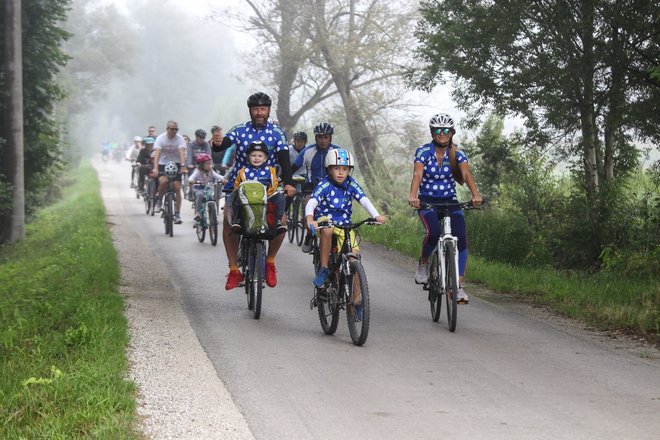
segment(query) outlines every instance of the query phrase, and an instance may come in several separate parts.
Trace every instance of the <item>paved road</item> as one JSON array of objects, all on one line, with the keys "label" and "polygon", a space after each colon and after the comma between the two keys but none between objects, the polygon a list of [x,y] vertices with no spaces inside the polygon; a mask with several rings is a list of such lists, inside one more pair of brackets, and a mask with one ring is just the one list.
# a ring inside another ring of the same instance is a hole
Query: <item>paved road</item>
[{"label": "paved road", "polygon": [[221,241],[217,247],[196,242],[188,202],[183,210],[184,225],[175,226],[174,238],[165,237],[161,219],[144,216],[143,206],[128,188],[127,166],[101,165],[104,189],[117,188],[123,207],[122,227],[133,229],[171,270],[181,305],[198,340],[256,439],[322,439],[351,437],[369,439],[615,439],[660,439],[660,362],[653,356],[645,357],[632,350],[620,350],[574,327],[560,326],[472,296],[469,305],[460,307],[457,332],[448,333],[444,314],[439,324],[432,323],[425,295],[412,282],[411,265],[371,246],[363,246],[364,263],[369,281],[372,307],[371,331],[365,347],[352,346],[343,315],[336,336],[323,336],[316,311],[309,309],[312,273],[311,258],[287,242],[278,256],[279,286],[265,290],[262,317],[254,321],[242,290],[224,291],[226,260]]}]

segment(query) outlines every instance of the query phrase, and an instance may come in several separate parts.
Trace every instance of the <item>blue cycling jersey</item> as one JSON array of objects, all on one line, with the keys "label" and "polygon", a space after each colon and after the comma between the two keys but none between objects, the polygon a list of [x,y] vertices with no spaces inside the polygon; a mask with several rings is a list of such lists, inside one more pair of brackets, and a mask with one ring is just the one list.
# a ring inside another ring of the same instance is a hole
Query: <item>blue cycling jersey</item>
[{"label": "blue cycling jersey", "polygon": [[328,176],[319,182],[311,195],[311,199],[315,199],[318,203],[313,216],[316,220],[320,217],[325,216],[331,219],[336,223],[340,225],[350,223],[352,214],[352,199],[354,198],[359,201],[366,196],[362,188],[355,180],[352,176],[348,176],[341,186],[337,184]]},{"label": "blue cycling jersey", "polygon": [[[442,199],[456,199],[456,183],[452,174],[452,169],[448,149],[446,150],[441,164],[439,164],[435,153],[435,145],[431,142],[420,147],[416,150],[414,162],[423,164],[424,168],[419,191],[419,197],[430,197]],[[456,150],[456,159],[458,164],[468,161],[467,155],[462,150]]]},{"label": "blue cycling jersey", "polygon": [[307,182],[315,184],[327,176],[327,172],[325,168],[325,160],[328,150],[341,147],[331,143],[326,150],[319,150],[316,144],[312,144],[302,149],[294,162],[294,165],[300,168],[304,168],[307,178]]},{"label": "blue cycling jersey", "polygon": [[259,129],[254,127],[251,121],[247,122],[233,127],[224,135],[236,146],[235,159],[235,163],[224,189],[230,192],[234,187],[234,182],[239,169],[249,164],[247,157],[247,150],[250,143],[260,140],[267,145],[269,150],[267,164],[274,167],[277,163],[277,153],[281,151],[288,151],[288,145],[284,131],[280,127],[268,122],[263,128]]}]

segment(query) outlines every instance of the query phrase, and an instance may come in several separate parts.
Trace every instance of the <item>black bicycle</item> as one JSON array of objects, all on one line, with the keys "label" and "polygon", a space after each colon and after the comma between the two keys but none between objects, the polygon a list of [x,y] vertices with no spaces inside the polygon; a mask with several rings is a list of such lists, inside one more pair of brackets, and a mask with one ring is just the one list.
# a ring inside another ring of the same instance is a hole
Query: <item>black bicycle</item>
[{"label": "black bicycle", "polygon": [[296,242],[298,246],[302,245],[306,227],[305,214],[304,209],[305,211],[305,193],[302,192],[302,185],[306,179],[304,176],[297,175],[292,178],[296,184],[296,193],[293,197],[287,211],[287,235],[290,243]]},{"label": "black bicycle", "polygon": [[154,215],[155,202],[156,198],[157,186],[157,179],[151,178],[150,175],[152,170],[152,166],[147,166],[144,177],[145,181],[145,188],[142,192],[142,196],[145,206],[145,211],[147,215]]},{"label": "black bicycle", "polygon": [[253,311],[254,315],[254,319],[259,319],[261,314],[264,283],[266,257],[268,248],[268,240],[273,237],[272,233],[268,232],[267,233],[257,234],[241,235],[238,258],[244,277],[244,286],[247,299],[247,303],[248,309]]},{"label": "black bicycle", "polygon": [[[341,249],[336,249],[335,244],[336,238],[333,234],[333,245],[329,260],[329,275],[325,285],[320,288],[314,287],[314,296],[310,303],[310,310],[317,306],[321,327],[325,334],[332,335],[337,331],[340,310],[346,310],[347,320],[350,335],[354,345],[361,346],[366,342],[369,330],[370,318],[370,299],[366,274],[361,262],[361,255],[352,253],[353,247],[359,245],[359,236],[357,230],[362,224],[379,225],[373,218],[368,218],[357,223],[338,225],[328,221],[319,223],[319,229],[332,227],[340,229],[344,236],[343,243]],[[320,269],[320,251],[318,245],[318,238],[314,235],[312,243],[312,250],[315,273]],[[351,231],[355,231],[355,244],[351,239]]]},{"label": "black bicycle", "polygon": [[436,246],[429,259],[428,268],[429,272],[427,284],[424,285],[424,289],[429,291],[428,296],[433,322],[439,322],[442,306],[442,297],[444,296],[446,304],[446,310],[448,327],[451,332],[455,331],[457,324],[457,294],[459,287],[459,275],[458,252],[457,246],[458,238],[452,234],[450,212],[458,208],[465,210],[474,209],[471,202],[462,203],[452,201],[444,203],[422,203],[420,209],[433,209],[443,227],[443,231]]},{"label": "black bicycle", "polygon": [[174,206],[176,195],[173,185],[175,176],[177,175],[178,169],[175,162],[170,161],[165,166],[165,175],[168,179],[167,190],[163,198],[162,209],[162,216],[165,226],[165,234],[173,238],[173,229],[175,210]]}]

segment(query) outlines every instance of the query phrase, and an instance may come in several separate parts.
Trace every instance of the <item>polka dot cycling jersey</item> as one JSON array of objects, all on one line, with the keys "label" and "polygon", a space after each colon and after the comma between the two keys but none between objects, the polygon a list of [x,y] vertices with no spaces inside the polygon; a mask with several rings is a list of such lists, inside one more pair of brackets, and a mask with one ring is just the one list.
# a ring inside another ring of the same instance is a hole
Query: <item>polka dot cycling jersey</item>
[{"label": "polka dot cycling jersey", "polygon": [[249,164],[247,157],[247,150],[250,143],[260,140],[268,146],[269,152],[268,158],[266,164],[274,167],[277,163],[277,153],[281,151],[288,151],[288,146],[285,134],[281,128],[268,122],[263,128],[259,130],[253,126],[251,120],[246,123],[238,125],[230,129],[225,136],[231,140],[234,145],[236,145],[234,166],[228,179],[228,183],[225,187],[226,190],[232,190],[238,171],[243,167]]},{"label": "polka dot cycling jersey", "polygon": [[[435,152],[435,146],[432,142],[422,146],[416,150],[414,162],[424,165],[422,178],[419,190],[419,196],[431,197],[443,199],[454,199],[456,196],[456,183],[453,177],[448,148],[445,152],[441,166],[438,162]],[[456,159],[458,164],[469,162],[468,161],[467,155],[462,151],[456,150]]]},{"label": "polka dot cycling jersey", "polygon": [[366,196],[363,190],[357,182],[349,175],[342,185],[338,185],[328,176],[319,182],[312,193],[311,198],[315,199],[318,203],[314,213],[314,218],[317,219],[322,216],[326,216],[339,225],[346,224],[351,222],[352,208],[352,199],[354,198],[359,201]]},{"label": "polka dot cycling jersey", "polygon": [[253,167],[248,165],[240,169],[234,183],[234,188],[238,188],[241,182],[246,181],[258,181],[266,187],[268,196],[269,196],[276,192],[279,181],[278,182],[277,173],[275,167],[265,165],[258,167]]}]

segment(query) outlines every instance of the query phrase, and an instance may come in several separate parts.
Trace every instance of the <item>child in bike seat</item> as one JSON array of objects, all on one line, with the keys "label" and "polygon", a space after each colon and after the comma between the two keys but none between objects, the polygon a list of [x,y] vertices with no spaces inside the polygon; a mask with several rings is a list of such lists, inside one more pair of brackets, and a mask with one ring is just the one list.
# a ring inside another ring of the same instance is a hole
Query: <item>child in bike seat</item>
[{"label": "child in bike seat", "polygon": [[206,153],[201,153],[194,159],[198,166],[193,173],[189,176],[189,192],[194,194],[196,212],[195,217],[195,221],[201,220],[201,214],[204,208],[204,191],[206,183],[213,183],[219,181],[223,181],[223,177],[212,169],[212,164],[213,164],[211,155]]},{"label": "child in bike seat", "polygon": [[[310,228],[316,230],[320,221],[331,220],[335,225],[351,224],[352,206],[352,200],[356,199],[377,222],[384,223],[387,219],[378,212],[355,179],[350,174],[354,166],[354,159],[351,153],[341,148],[329,150],[324,162],[328,175],[317,184],[305,208],[307,223]],[[316,287],[322,287],[325,283],[329,274],[328,264],[333,234],[337,236],[337,247],[341,248],[343,244],[343,230],[336,228],[319,230],[320,268],[313,282]],[[354,245],[351,251],[355,254],[360,253],[358,247]],[[355,232],[351,231],[351,243],[355,243]]]},{"label": "child in bike seat", "polygon": [[[241,183],[245,181],[257,181],[264,185],[268,197],[267,201],[276,207],[276,234],[280,234],[286,232],[286,226],[281,223],[281,219],[284,213],[285,205],[285,195],[277,191],[279,181],[276,168],[267,164],[268,152],[268,146],[261,141],[254,141],[248,147],[247,152],[248,164],[239,170],[235,179],[234,188],[238,189]],[[239,208],[239,198],[234,194],[231,200],[231,227],[233,232],[240,233],[242,229],[241,220],[241,211]]]}]

